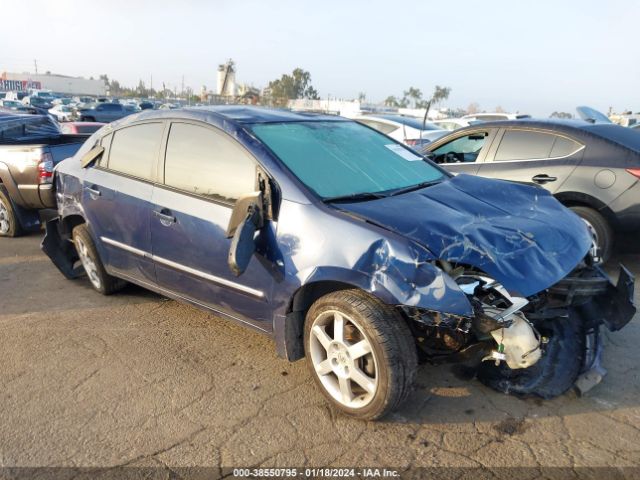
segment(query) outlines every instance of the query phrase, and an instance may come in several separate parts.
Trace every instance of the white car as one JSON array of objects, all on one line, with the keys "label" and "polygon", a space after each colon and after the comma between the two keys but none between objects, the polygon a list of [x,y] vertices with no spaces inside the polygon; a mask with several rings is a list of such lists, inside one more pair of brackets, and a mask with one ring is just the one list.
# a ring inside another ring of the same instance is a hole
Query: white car
[{"label": "white car", "polygon": [[480,113],[466,115],[462,117],[463,120],[478,121],[490,121],[513,120],[518,120],[527,118],[531,118],[531,116],[526,114],[497,113],[488,113],[484,112]]},{"label": "white car", "polygon": [[449,131],[438,127],[432,123],[428,122],[423,124],[423,120],[418,118],[391,114],[373,114],[357,116],[353,119],[358,122],[371,127],[380,132],[396,140],[414,148],[418,149],[435,140],[449,133]]},{"label": "white car", "polygon": [[431,122],[438,127],[446,130],[451,131],[455,130],[482,122],[482,120],[475,120],[463,118],[444,118],[446,119],[435,120]]},{"label": "white car", "polygon": [[75,117],[73,108],[66,105],[58,104],[47,111],[56,118],[59,122],[63,122],[72,121]]}]

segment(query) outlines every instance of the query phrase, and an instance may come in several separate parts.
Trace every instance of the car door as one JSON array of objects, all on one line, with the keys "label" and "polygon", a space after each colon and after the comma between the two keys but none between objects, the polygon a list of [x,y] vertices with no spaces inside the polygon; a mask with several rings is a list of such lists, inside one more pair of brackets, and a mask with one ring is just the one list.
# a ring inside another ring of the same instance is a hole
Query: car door
[{"label": "car door", "polygon": [[566,180],[581,161],[584,151],[584,145],[566,135],[550,131],[521,127],[502,128],[500,134],[496,140],[495,145],[488,154],[478,173],[482,176],[541,185],[554,194]]},{"label": "car door", "polygon": [[427,147],[435,161],[453,173],[464,173],[473,175],[477,174],[484,159],[497,133],[498,129],[492,128],[468,130],[436,141]]},{"label": "car door", "polygon": [[154,181],[156,180],[158,159],[164,128],[164,122],[147,122],[119,129],[103,138],[102,143],[106,150],[98,164],[87,169],[83,181],[82,203],[89,226],[108,271],[114,271],[127,278],[145,283],[155,284],[155,271],[151,256],[150,220],[152,209],[151,201]]},{"label": "car door", "polygon": [[273,282],[271,271],[254,256],[243,276],[235,277],[228,266],[228,255],[231,242],[225,235],[235,201],[241,196],[255,191],[257,164],[252,156],[233,138],[219,129],[205,124],[173,121],[170,127],[164,157],[164,182],[153,191],[154,210],[151,225],[152,248],[159,286],[177,295],[266,331],[272,330],[270,299]]}]

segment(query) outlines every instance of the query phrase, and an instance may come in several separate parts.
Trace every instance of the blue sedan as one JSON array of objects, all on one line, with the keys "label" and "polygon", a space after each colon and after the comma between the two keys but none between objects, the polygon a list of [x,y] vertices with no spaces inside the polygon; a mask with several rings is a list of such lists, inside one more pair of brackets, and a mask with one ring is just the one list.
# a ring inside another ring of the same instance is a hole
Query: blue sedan
[{"label": "blue sedan", "polygon": [[590,256],[592,239],[583,222],[544,190],[531,186],[464,175],[453,176],[408,148],[366,126],[343,118],[239,106],[143,111],[106,126],[95,133],[75,156],[60,163],[55,171],[58,217],[48,222],[43,248],[64,275],[73,279],[85,272],[96,291],[111,295],[130,282],[273,336],[278,354],[292,361],[305,357],[318,387],[337,409],[359,418],[376,419],[397,408],[410,392],[419,359],[463,361],[476,367],[479,380],[502,392],[553,398],[577,384],[585,388],[592,368],[600,372],[600,325],[617,331],[633,318],[633,277],[623,268],[615,287]]}]

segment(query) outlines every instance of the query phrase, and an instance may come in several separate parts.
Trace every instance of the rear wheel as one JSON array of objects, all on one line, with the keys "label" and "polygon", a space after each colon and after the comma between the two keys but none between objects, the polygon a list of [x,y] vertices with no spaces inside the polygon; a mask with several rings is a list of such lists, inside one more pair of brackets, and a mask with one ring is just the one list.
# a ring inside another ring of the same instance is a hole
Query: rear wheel
[{"label": "rear wheel", "polygon": [[581,217],[587,226],[592,236],[594,243],[598,247],[600,257],[604,263],[610,258],[613,248],[614,236],[612,228],[607,221],[599,212],[592,208],[581,206],[569,207],[575,213]]},{"label": "rear wheel", "polygon": [[496,367],[493,362],[483,362],[478,372],[478,377],[481,382],[494,389],[507,394],[528,395],[538,396],[547,399],[563,394],[573,386],[581,370],[585,348],[585,333],[583,320],[577,313],[572,311],[568,317],[561,317],[545,321],[536,326],[541,335],[548,338],[548,343],[542,345],[543,351],[541,358],[533,365],[525,369],[517,369],[513,370],[503,363]]},{"label": "rear wheel", "polygon": [[24,234],[24,231],[19,222],[13,205],[10,200],[10,198],[6,189],[3,185],[0,185],[0,237],[16,237]]},{"label": "rear wheel", "polygon": [[417,355],[414,340],[403,318],[392,308],[358,290],[346,290],[329,294],[316,301],[307,313],[304,338],[307,361],[315,381],[330,403],[347,414],[364,419],[374,419],[382,417],[399,406],[409,393],[414,381],[417,365]]},{"label": "rear wheel", "polygon": [[123,288],[126,284],[126,282],[110,275],[106,271],[87,228],[85,224],[76,226],[73,230],[73,241],[77,252],[84,269],[93,287],[99,292],[105,295],[109,295]]}]

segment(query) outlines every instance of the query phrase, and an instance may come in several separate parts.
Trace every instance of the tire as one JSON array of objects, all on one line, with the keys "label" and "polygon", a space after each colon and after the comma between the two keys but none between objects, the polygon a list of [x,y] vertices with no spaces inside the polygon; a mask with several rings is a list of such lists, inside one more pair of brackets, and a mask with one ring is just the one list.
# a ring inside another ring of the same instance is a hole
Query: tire
[{"label": "tire", "polygon": [[614,237],[613,230],[607,221],[599,212],[592,208],[581,206],[569,207],[575,213],[583,219],[594,236],[594,238],[599,248],[600,256],[603,262],[609,261],[613,249]]},{"label": "tire", "polygon": [[95,122],[95,119],[92,117],[81,117],[81,121],[90,122]]},{"label": "tire", "polygon": [[109,295],[120,290],[126,285],[125,281],[112,276],[107,273],[102,262],[86,225],[82,224],[75,227],[72,234],[75,247],[86,274],[93,288],[104,295]]},{"label": "tire", "polygon": [[4,186],[0,184],[0,237],[17,237],[23,235],[25,232],[20,223],[16,214],[15,209],[10,199],[8,192]]},{"label": "tire", "polygon": [[585,342],[586,334],[583,320],[576,312],[572,311],[569,317],[562,317],[544,321],[536,326],[542,335],[548,338],[548,343],[543,345],[543,353],[540,359],[529,368],[512,370],[503,363],[497,367],[491,361],[483,362],[478,371],[478,379],[486,385],[500,392],[525,396],[537,396],[546,399],[552,398],[560,395],[572,388],[581,371],[585,349]]},{"label": "tire", "polygon": [[[304,341],[307,362],[314,380],[324,395],[334,407],[354,417],[371,420],[380,418],[394,410],[405,400],[413,385],[417,367],[417,351],[413,337],[406,323],[396,310],[359,290],[341,290],[322,297],[313,304],[306,315]],[[343,318],[342,340],[334,327],[340,323],[339,318]]]}]

